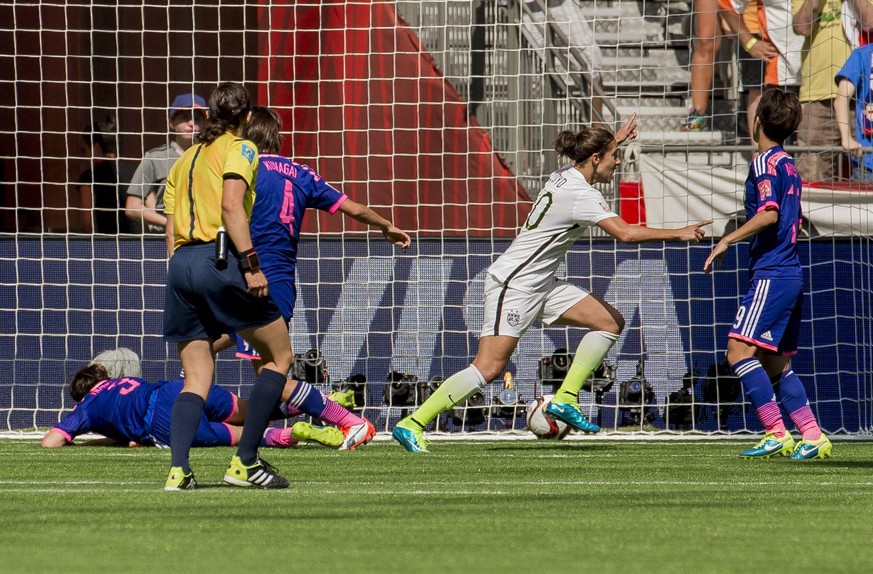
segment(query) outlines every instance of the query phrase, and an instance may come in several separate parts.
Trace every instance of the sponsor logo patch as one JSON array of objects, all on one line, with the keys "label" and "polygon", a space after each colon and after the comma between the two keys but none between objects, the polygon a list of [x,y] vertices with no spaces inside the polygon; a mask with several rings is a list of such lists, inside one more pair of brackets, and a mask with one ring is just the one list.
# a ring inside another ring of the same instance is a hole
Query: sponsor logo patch
[{"label": "sponsor logo patch", "polygon": [[758,189],[760,200],[763,201],[768,198],[772,196],[772,191],[771,184],[769,180],[763,180],[758,183]]}]

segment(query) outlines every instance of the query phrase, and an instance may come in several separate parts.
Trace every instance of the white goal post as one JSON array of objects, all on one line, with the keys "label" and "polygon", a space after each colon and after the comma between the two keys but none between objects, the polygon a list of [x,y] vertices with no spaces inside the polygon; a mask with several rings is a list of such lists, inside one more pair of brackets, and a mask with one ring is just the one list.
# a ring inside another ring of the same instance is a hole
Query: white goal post
[{"label": "white goal post", "polygon": [[[335,217],[309,213],[300,245],[297,306],[289,331],[294,352],[321,351],[333,385],[357,375],[367,378],[360,406],[382,433],[476,355],[485,269],[511,242],[544,180],[560,164],[551,142],[561,128],[579,129],[597,118],[612,126],[635,111],[640,116],[640,139],[626,150],[619,179],[603,190],[615,209],[633,223],[676,227],[702,219],[716,219],[711,232],[719,236],[742,221],[742,184],[749,167],[731,49],[718,56],[711,131],[684,132],[691,44],[685,3],[571,0],[600,50],[599,67],[593,69],[564,25],[550,16],[550,0],[306,1],[283,4],[233,1],[220,3],[0,4],[3,73],[0,83],[0,312],[0,431],[25,432],[48,428],[73,407],[65,382],[100,351],[128,346],[140,356],[145,380],[176,379],[179,355],[161,338],[166,252],[160,233],[94,233],[92,216],[104,210],[126,220],[123,206],[107,207],[82,191],[84,171],[96,172],[104,158],[83,155],[83,143],[93,143],[98,122],[115,143],[119,198],[125,195],[130,174],[149,149],[168,143],[167,111],[175,95],[195,93],[205,97],[219,81],[243,81],[257,102],[278,109],[285,127],[283,153],[311,166],[350,197],[387,215],[415,237],[408,254],[398,255],[381,237]],[[624,315],[628,327],[607,358],[608,367],[580,397],[584,413],[611,432],[691,433],[722,436],[762,430],[737,381],[722,365],[728,330],[748,281],[746,248],[733,248],[723,267],[710,276],[701,271],[712,244],[623,246],[596,233],[574,246],[558,274],[608,300]],[[803,189],[808,233],[800,241],[806,281],[803,331],[794,368],[806,386],[812,406],[827,432],[859,436],[873,432],[873,256],[870,235],[873,192],[842,179]],[[524,336],[509,366],[519,404],[500,403],[500,379],[465,405],[438,418],[435,430],[455,436],[525,432],[524,404],[552,390],[567,349],[575,349],[583,332],[537,325]],[[228,352],[219,357],[216,382],[246,397],[253,381],[250,366]],[[543,13],[538,37],[530,27],[535,10]]]}]

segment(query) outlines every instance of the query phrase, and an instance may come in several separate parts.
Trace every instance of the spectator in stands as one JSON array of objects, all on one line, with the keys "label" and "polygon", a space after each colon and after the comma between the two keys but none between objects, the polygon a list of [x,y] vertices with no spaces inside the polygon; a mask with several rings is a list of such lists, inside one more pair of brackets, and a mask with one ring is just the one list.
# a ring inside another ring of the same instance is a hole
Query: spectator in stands
[{"label": "spectator in stands", "polygon": [[[719,0],[720,13],[727,28],[737,34],[744,51],[752,57],[764,61],[762,86],[776,86],[782,88],[799,86],[801,82],[801,53],[803,39],[792,30],[790,8],[788,2],[755,3],[757,22],[757,27],[748,25],[746,19],[739,16],[746,13],[748,0]],[[715,16],[710,16],[709,0],[703,0],[702,7],[699,0],[695,4],[695,10],[700,9],[695,20],[702,28],[695,31],[691,86],[692,108],[685,126],[688,132],[706,128],[708,120],[697,105],[707,105],[712,86],[714,56],[709,55],[711,40],[706,34],[712,29],[710,19],[717,20],[718,9]],[[757,79],[756,66],[753,61],[744,61],[742,72],[750,82]],[[700,45],[701,55],[696,56]],[[717,40],[712,49],[717,50]],[[753,91],[751,95],[754,99],[757,94]],[[752,107],[756,104],[753,98]]]},{"label": "spectator in stands", "polygon": [[739,2],[735,3],[731,0],[719,0],[720,13],[725,26],[737,39],[737,60],[739,72],[738,90],[744,101],[739,105],[745,114],[747,131],[750,142],[752,133],[755,112],[763,90],[765,73],[765,61],[778,55],[778,51],[772,43],[761,37],[761,29],[758,18],[758,5],[755,0],[747,1],[744,6]]},{"label": "spectator in stands", "polygon": [[174,403],[171,427],[171,466],[164,488],[171,491],[194,489],[196,485],[188,457],[213,380],[214,370],[213,342],[224,333],[238,332],[257,349],[264,362],[250,395],[248,412],[236,454],[232,459],[223,479],[232,485],[287,489],[289,482],[258,456],[259,443],[286,384],[286,377],[293,360],[287,327],[272,299],[249,233],[249,217],[253,200],[258,157],[256,145],[242,137],[251,113],[251,101],[244,85],[225,81],[209,97],[207,123],[194,144],[171,168],[165,193],[176,197],[164,207],[174,206],[173,228],[174,250],[168,266],[163,332],[167,341],[176,343],[186,376],[184,388]]},{"label": "spectator in stands", "polygon": [[510,246],[489,268],[485,281],[484,318],[477,354],[471,365],[448,378],[421,406],[397,424],[392,436],[411,453],[428,452],[423,430],[442,412],[462,403],[502,373],[516,349],[519,339],[535,321],[587,329],[578,346],[564,381],[544,410],[550,418],[562,420],[574,429],[589,433],[599,432],[600,426],[588,422],[578,407],[578,394],[585,382],[616,342],[624,327],[624,320],[619,312],[600,297],[555,277],[555,271],[577,239],[590,228],[596,226],[619,241],[630,243],[671,240],[696,243],[706,234],[701,227],[712,222],[707,221],[677,229],[663,229],[630,225],[612,211],[602,195],[591,184],[612,182],[615,168],[621,163],[621,144],[636,136],[636,116],[632,116],[615,134],[604,126],[590,126],[579,132],[561,131],[555,142],[555,151],[572,162],[552,174],[534,202],[527,220]]},{"label": "spectator in stands", "polygon": [[110,114],[89,125],[82,137],[82,151],[87,160],[88,167],[81,174],[78,184],[81,209],[81,228],[86,233],[97,233],[112,234],[136,232],[140,229],[132,225],[121,212],[126,202],[126,182],[130,181],[131,169],[128,163],[117,160],[117,131],[115,117]]},{"label": "spectator in stands", "polygon": [[[851,180],[873,182],[873,153],[862,153],[862,148],[873,148],[873,86],[871,86],[871,74],[873,74],[873,45],[868,44],[852,51],[847,60],[835,78],[838,87],[834,105],[834,110],[840,134],[841,147],[849,153],[852,166]],[[851,126],[850,102],[855,97],[855,126]]]},{"label": "spectator in stands", "polygon": [[[846,31],[843,15],[847,11],[852,11],[859,16],[851,21],[852,37],[856,35],[855,28],[869,29],[873,19],[873,0],[793,0],[793,25],[796,32],[806,38],[803,54],[802,77],[800,100],[803,105],[803,119],[797,133],[797,143],[801,146],[839,146],[841,141],[834,108],[837,90],[834,79],[846,61],[851,50],[850,38]],[[838,177],[842,154],[837,151],[829,152],[801,152],[797,154],[797,168],[802,178],[807,181],[829,180]]]},{"label": "spectator in stands", "polygon": [[206,101],[201,97],[193,93],[179,94],[173,101],[169,109],[169,130],[174,136],[172,141],[147,151],[133,176],[127,189],[126,216],[149,231],[163,233],[166,225],[163,200],[166,180],[172,165],[192,144],[195,134],[200,131],[205,120]]},{"label": "spectator in stands", "polygon": [[[132,446],[144,445],[166,447],[170,442],[170,424],[172,407],[184,384],[183,379],[167,382],[149,383],[139,378],[123,376],[112,378],[107,368],[97,362],[78,370],[69,384],[70,393],[77,404],[72,411],[42,437],[42,447],[52,448],[71,444],[76,436],[90,432],[102,435],[109,439],[87,444],[120,444]],[[220,387],[212,386],[192,445],[199,447],[232,446],[239,440],[248,408],[247,401]],[[299,420],[290,428],[268,428],[263,435],[260,446],[291,447],[303,440],[313,440],[327,446],[337,447],[342,444],[343,434],[335,427],[316,427]],[[297,417],[301,412],[292,405],[284,404],[273,412],[273,420]],[[292,392],[287,388],[283,395],[286,399]]]},{"label": "spectator in stands", "polygon": [[719,50],[721,41],[721,33],[718,14],[718,0],[693,0],[692,50],[690,70],[691,74],[689,95],[691,107],[683,126],[684,131],[708,131],[711,127],[709,106],[710,108],[715,70],[715,57]]},{"label": "spectator in stands", "polygon": [[[569,55],[570,69],[575,72],[585,71],[589,72],[588,81],[579,82],[579,88],[587,87],[586,95],[590,98],[591,106],[589,113],[590,121],[603,122],[602,106],[603,81],[600,72],[603,66],[602,52],[596,42],[593,29],[581,15],[575,0],[541,0],[546,7],[545,14],[536,1],[525,0],[522,12],[522,21],[529,40],[537,50],[543,50],[547,45],[546,38],[553,38],[548,26],[553,25],[566,36],[570,48],[577,48],[585,61],[577,62],[572,52]],[[554,39],[558,42],[557,46],[561,46],[559,37]],[[545,53],[543,58],[549,58],[549,54]]]},{"label": "spectator in stands", "polygon": [[[747,3],[745,7],[735,6],[732,0],[718,0],[722,21],[729,32],[737,38],[737,63],[739,70],[739,80],[737,88],[743,100],[738,107],[745,112],[747,133],[751,141],[752,126],[764,84],[764,59],[779,55],[772,43],[765,40],[752,41],[762,33],[758,21],[758,10],[757,3],[753,1]],[[748,51],[744,48],[747,44],[751,47]]]}]

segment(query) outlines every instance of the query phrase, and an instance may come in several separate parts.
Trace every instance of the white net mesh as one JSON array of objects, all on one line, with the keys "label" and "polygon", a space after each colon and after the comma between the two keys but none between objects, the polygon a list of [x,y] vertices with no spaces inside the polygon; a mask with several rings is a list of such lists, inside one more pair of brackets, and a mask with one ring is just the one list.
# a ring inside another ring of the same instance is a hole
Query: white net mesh
[{"label": "white net mesh", "polygon": [[[218,81],[243,81],[258,102],[280,110],[286,130],[285,153],[312,166],[334,185],[415,234],[415,245],[405,256],[340,217],[309,213],[300,249],[298,303],[291,329],[294,351],[321,350],[333,382],[365,374],[364,413],[384,432],[433,388],[426,383],[464,369],[476,352],[485,269],[513,238],[534,194],[559,164],[551,144],[558,131],[600,120],[612,125],[635,112],[640,115],[640,139],[626,151],[621,183],[603,190],[626,220],[664,227],[712,218],[717,236],[737,226],[749,156],[745,143],[735,43],[722,39],[704,131],[681,131],[688,115],[692,17],[685,2],[434,1],[165,4],[0,4],[3,54],[0,99],[2,265],[0,276],[0,429],[16,431],[48,427],[73,405],[64,382],[99,352],[124,346],[140,355],[146,380],[173,379],[180,371],[176,352],[161,337],[166,254],[160,234],[104,232],[97,216],[130,226],[120,205],[132,172],[147,151],[168,143],[168,106],[178,93],[207,95]],[[575,246],[559,272],[572,282],[604,297],[623,313],[628,327],[607,358],[615,377],[598,379],[581,397],[585,412],[607,428],[733,432],[761,430],[735,379],[719,369],[736,306],[747,285],[745,248],[732,249],[724,267],[710,277],[700,271],[711,245],[622,246],[596,233]],[[803,190],[807,229],[801,250],[807,278],[803,332],[794,368],[806,385],[814,410],[830,432],[864,433],[873,428],[873,267],[870,254],[870,190],[846,184],[849,171],[841,168],[831,179]],[[552,389],[548,377],[560,375],[560,349],[574,349],[582,332],[538,327],[527,332],[509,366],[522,404]],[[524,429],[524,408],[498,403],[499,381],[438,422],[438,429],[460,433]],[[100,144],[117,152],[113,166],[121,187],[84,186],[108,164],[81,149],[96,138],[89,124],[103,126]],[[219,358],[218,383],[246,396],[253,379],[249,366],[227,353]]]}]

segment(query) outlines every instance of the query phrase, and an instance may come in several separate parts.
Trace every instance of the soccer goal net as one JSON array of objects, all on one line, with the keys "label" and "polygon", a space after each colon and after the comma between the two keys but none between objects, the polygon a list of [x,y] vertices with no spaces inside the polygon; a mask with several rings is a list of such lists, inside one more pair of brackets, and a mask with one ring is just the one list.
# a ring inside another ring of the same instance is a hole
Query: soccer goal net
[{"label": "soccer goal net", "polygon": [[[154,185],[130,183],[144,156],[166,154],[176,141],[171,118],[175,98],[206,97],[220,81],[244,82],[256,103],[273,107],[283,119],[282,153],[310,166],[353,199],[383,213],[414,237],[405,255],[341,214],[307,213],[297,267],[298,300],[289,331],[294,352],[321,354],[296,370],[324,389],[353,388],[364,416],[386,432],[450,375],[467,366],[476,353],[486,269],[514,238],[540,188],[561,162],[551,144],[558,132],[600,122],[614,129],[638,113],[639,139],[625,147],[615,183],[602,188],[613,208],[632,224],[674,228],[713,218],[708,235],[721,236],[744,223],[743,186],[751,156],[746,118],[751,80],[740,81],[746,52],[733,35],[720,35],[703,107],[691,101],[693,39],[702,27],[685,1],[505,0],[230,2],[216,3],[1,4],[3,73],[0,92],[0,226],[0,430],[15,432],[49,428],[74,406],[65,382],[101,351],[127,346],[140,356],[145,380],[175,380],[180,370],[177,351],[162,338],[166,250],[159,222],[141,214],[160,211],[161,174],[152,174]],[[594,231],[572,248],[558,275],[606,299],[625,316],[626,330],[580,396],[583,412],[609,432],[735,434],[762,430],[737,380],[723,363],[728,331],[747,286],[748,252],[743,245],[731,249],[723,265],[708,276],[701,269],[713,243],[628,246]],[[850,181],[850,167],[838,147],[793,144],[817,168],[803,175],[804,232],[799,242],[806,283],[799,354],[792,361],[827,432],[863,435],[873,430],[873,264],[871,260],[871,186]],[[525,433],[525,405],[558,387],[583,331],[537,324],[524,335],[502,378],[436,420],[434,430],[461,436],[484,432]],[[247,397],[254,379],[250,365],[226,351],[218,356],[216,383]],[[820,163],[836,166],[823,177]],[[803,57],[803,41],[790,56]]]}]

